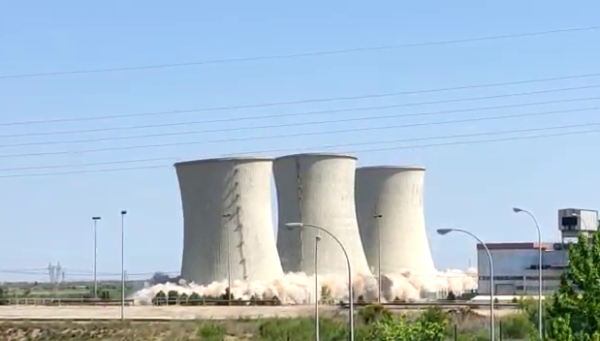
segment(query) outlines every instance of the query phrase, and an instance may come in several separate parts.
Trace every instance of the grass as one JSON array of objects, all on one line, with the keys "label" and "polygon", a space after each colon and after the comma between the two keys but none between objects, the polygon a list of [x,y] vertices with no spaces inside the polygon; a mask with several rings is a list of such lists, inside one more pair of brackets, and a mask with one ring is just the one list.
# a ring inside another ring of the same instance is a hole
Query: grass
[{"label": "grass", "polygon": [[[84,323],[66,322],[0,322],[0,341],[80,341],[85,340],[108,341],[131,341],[135,340],[152,341],[259,341],[309,341],[314,339],[314,321],[309,318],[291,318],[289,319],[272,319],[252,320],[244,319],[220,321],[127,322],[88,322]],[[448,334],[448,341],[455,340],[453,333],[457,331],[456,341],[471,341],[486,340],[488,319],[466,311],[447,315],[449,327]],[[343,316],[331,315],[321,318],[320,329],[321,341],[341,341],[347,339],[347,321]],[[501,319],[503,340],[526,340],[532,326],[528,322],[525,316],[518,314]],[[366,311],[357,313],[356,324],[356,340],[363,340],[368,332],[367,320],[373,321],[373,314],[382,313],[377,311],[373,312]],[[433,318],[441,318],[436,311],[429,311]]]}]

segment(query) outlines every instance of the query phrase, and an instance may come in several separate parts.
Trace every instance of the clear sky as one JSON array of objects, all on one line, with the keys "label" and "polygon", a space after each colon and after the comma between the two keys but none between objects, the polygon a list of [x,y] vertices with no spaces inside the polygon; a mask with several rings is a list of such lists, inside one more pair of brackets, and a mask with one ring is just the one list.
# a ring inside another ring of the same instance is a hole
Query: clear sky
[{"label": "clear sky", "polygon": [[[126,266],[129,273],[179,270],[182,245],[182,216],[176,176],[171,166],[175,159],[193,159],[232,153],[286,149],[293,153],[323,146],[549,127],[600,122],[599,110],[571,111],[600,106],[597,77],[345,101],[206,112],[194,112],[101,120],[0,126],[0,270],[45,268],[49,262],[61,261],[70,279],[89,276],[92,266],[92,216],[100,215],[98,266],[100,272],[120,271],[119,210],[127,209]],[[60,71],[87,70],[287,54],[473,38],[592,26],[598,23],[598,1],[304,1],[108,1],[3,1],[0,12],[0,76]],[[432,89],[587,74],[600,73],[600,29],[511,39],[434,45],[297,58],[275,59],[120,72],[0,79],[0,123],[180,110]],[[529,218],[512,214],[511,207],[517,205],[536,212],[547,241],[557,240],[557,209],[565,207],[600,208],[598,133],[536,139],[420,148],[395,148],[420,144],[485,139],[489,137],[386,143],[329,149],[333,151],[386,148],[394,149],[357,153],[360,165],[391,164],[417,164],[426,166],[426,219],[432,250],[438,269],[465,268],[476,259],[474,243],[465,236],[435,236],[435,228],[454,226],[469,229],[487,241],[531,241],[537,236]],[[247,117],[406,104],[513,94],[566,88],[572,90],[482,100],[237,121]],[[355,118],[363,117],[369,120],[232,131],[60,144],[65,141],[225,129]],[[232,118],[225,122],[55,135],[30,135],[45,132],[96,129],[208,120]],[[506,115],[572,110],[545,115],[399,128],[393,126]],[[139,170],[64,175],[9,177],[15,175],[152,166],[167,167]],[[196,144],[77,153],[81,150],[175,143],[192,141]],[[167,157],[174,160],[88,166],[83,164]],[[437,115],[383,118],[376,117],[465,109],[472,110]],[[600,128],[600,126],[490,137],[523,136]],[[24,274],[0,273],[0,279],[33,278]],[[388,126],[359,132],[326,133],[331,131]],[[12,168],[43,167],[70,164],[64,168],[8,170]],[[287,137],[239,140],[244,137],[279,136]],[[509,106],[513,108],[478,110],[473,108]],[[66,151],[71,154],[26,155]],[[555,102],[521,107],[517,104]],[[289,136],[311,132],[323,134]],[[277,156],[286,152],[264,153]]]}]

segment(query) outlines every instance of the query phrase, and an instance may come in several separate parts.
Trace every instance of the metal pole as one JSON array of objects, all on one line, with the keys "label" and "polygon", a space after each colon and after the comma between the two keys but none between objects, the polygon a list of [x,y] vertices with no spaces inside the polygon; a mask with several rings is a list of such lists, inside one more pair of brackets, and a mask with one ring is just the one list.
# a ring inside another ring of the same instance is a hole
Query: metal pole
[{"label": "metal pole", "polygon": [[93,228],[94,236],[94,260],[93,269],[94,275],[93,273],[94,279],[94,298],[97,299],[98,288],[97,281],[97,221],[101,219],[100,217],[93,217],[92,219],[94,224]]},{"label": "metal pole", "polygon": [[319,302],[318,297],[319,299],[318,286],[318,244],[321,239],[321,237],[317,235],[315,238],[315,251],[314,274],[314,297],[315,301],[314,306],[315,331],[315,340],[318,341],[320,340],[319,311],[319,305],[318,307]]},{"label": "metal pole", "polygon": [[452,228],[448,229],[437,229],[437,234],[444,235],[450,232],[461,232],[466,234],[472,237],[478,241],[484,248],[487,254],[488,259],[489,263],[490,279],[490,307],[489,305],[490,318],[489,322],[490,326],[490,340],[495,341],[495,324],[494,301],[495,299],[494,294],[495,288],[493,259],[490,251],[486,244],[478,237],[474,234],[464,229],[459,229]]},{"label": "metal pole", "polygon": [[539,284],[538,293],[538,335],[540,340],[543,340],[543,304],[542,300],[543,292],[543,259],[542,236],[541,229],[538,222],[536,218],[530,211],[518,208],[513,208],[513,211],[516,213],[522,212],[530,216],[534,222],[537,231],[538,237],[538,280]]},{"label": "metal pole", "polygon": [[382,291],[382,287],[381,282],[382,284],[381,267],[381,259],[382,261],[381,252],[382,246],[380,225],[377,220],[383,216],[379,214],[375,214],[377,215],[374,215],[375,220],[377,223],[378,245],[378,303],[381,304]]},{"label": "metal pole", "polygon": [[124,258],[124,240],[125,234],[124,230],[125,230],[124,226],[125,222],[124,221],[127,211],[121,211],[121,291],[122,289],[121,296],[121,304],[120,315],[121,321],[124,321],[124,317],[125,295],[125,279]]},{"label": "metal pole", "polygon": [[289,223],[285,225],[289,227],[287,228],[292,228],[296,227],[300,228],[305,227],[310,227],[319,230],[333,238],[335,242],[339,245],[346,259],[347,264],[348,276],[348,285],[349,307],[349,340],[354,341],[354,312],[353,293],[353,289],[352,285],[353,281],[351,261],[346,249],[341,241],[333,234],[329,231],[321,227],[315,225],[299,223]]},{"label": "metal pole", "polygon": [[[230,232],[226,224],[225,226],[226,237],[227,251],[227,270],[228,290],[227,297],[228,305],[231,305],[231,299],[232,293],[231,295],[232,285],[232,277],[231,273],[232,269],[231,262],[231,243],[230,239],[231,237],[229,232]],[[222,217],[228,219],[232,217],[232,214],[223,214]]]}]

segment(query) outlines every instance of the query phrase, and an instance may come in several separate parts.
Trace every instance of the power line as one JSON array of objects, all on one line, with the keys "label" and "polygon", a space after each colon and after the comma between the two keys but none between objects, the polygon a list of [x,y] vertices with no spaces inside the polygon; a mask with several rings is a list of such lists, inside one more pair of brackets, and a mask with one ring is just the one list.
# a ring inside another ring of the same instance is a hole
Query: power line
[{"label": "power line", "polygon": [[[590,97],[558,100],[515,104],[500,106],[496,106],[428,112],[401,114],[384,115],[342,119],[323,120],[271,125],[234,127],[203,130],[195,130],[183,132],[159,133],[129,136],[105,137],[97,138],[62,141],[29,142],[0,145],[0,148],[11,148],[44,145],[52,145],[71,144],[95,142],[138,139],[142,138],[193,135],[209,133],[231,132],[236,131],[281,128],[303,126],[310,126],[335,123],[341,123],[367,121],[371,121],[391,118],[412,117],[417,117],[470,112],[534,106],[552,104],[565,103],[594,100],[600,99],[600,97]],[[388,105],[386,106],[380,106],[357,108],[330,110],[324,112],[344,112],[361,110],[380,110],[399,107],[396,105]],[[206,143],[237,141],[237,139],[226,139],[228,140],[206,141]],[[253,139],[255,138],[242,138],[242,140]],[[303,114],[313,114],[316,112],[309,112]],[[291,136],[288,134],[280,136]],[[529,114],[520,114],[527,116]],[[265,138],[273,138],[271,137],[262,137]]]},{"label": "power line", "polygon": [[585,27],[553,30],[524,33],[511,34],[471,38],[414,43],[354,48],[302,53],[262,56],[207,60],[201,61],[177,63],[170,63],[150,65],[84,70],[47,72],[9,75],[0,76],[0,80],[59,76],[117,72],[184,67],[206,65],[269,60],[298,58],[305,57],[312,57],[374,51],[381,51],[408,48],[465,43],[487,41],[504,39],[530,37],[535,36],[596,30],[600,28],[600,26]]},{"label": "power line", "polygon": [[[88,167],[106,165],[120,164],[137,163],[151,162],[160,161],[177,161],[179,158],[153,158],[149,159],[141,159],[125,160],[117,161],[101,162],[81,164],[76,166],[77,167]],[[39,169],[53,169],[74,167],[73,165],[46,165],[43,166],[17,167],[11,168],[0,169],[0,172],[11,171],[36,170]]]},{"label": "power line", "polygon": [[[596,123],[589,123],[525,129],[466,134],[459,134],[417,138],[389,140],[328,145],[303,149],[277,149],[254,151],[221,155],[221,157],[240,155],[283,152],[296,152],[319,149],[326,149],[355,146],[361,146],[379,144],[411,142],[436,140],[443,139],[468,138],[508,134],[527,133],[554,130],[558,130],[578,128],[594,126],[600,126],[600,122]],[[478,141],[459,141],[439,144],[392,147],[391,149],[400,149],[415,148],[470,143],[505,141],[579,134],[584,134],[596,132],[600,132],[600,129],[595,129],[586,131],[566,132],[534,136],[516,137]],[[39,176],[69,174],[106,172],[132,170],[165,168],[171,166],[161,165],[154,166],[146,166],[126,168],[73,171],[53,173],[24,174],[6,175],[0,176],[0,178]],[[75,165],[58,165],[49,167],[58,168],[79,167],[136,162],[146,162],[148,159],[137,160],[115,161],[110,162]],[[0,169],[0,172],[28,169],[43,169],[48,168],[48,166],[38,166],[40,167],[17,168]],[[354,150],[349,152],[356,153],[369,152],[383,150],[391,150],[388,147],[383,149]],[[155,159],[160,161],[175,160],[180,160],[180,158],[171,158]]]},{"label": "power line", "polygon": [[[330,113],[349,112],[371,110],[381,110],[395,108],[422,106],[436,104],[442,104],[504,98],[534,95],[595,88],[599,88],[600,85],[590,85],[584,86],[572,87],[506,94],[455,99],[434,101],[415,102],[391,105],[363,107],[340,109],[313,111],[304,112],[266,115],[232,118],[216,119],[196,121],[175,122],[146,125],[139,125],[116,127],[85,129],[61,131],[46,132],[24,133],[8,135],[0,135],[0,138],[64,135],[72,134],[113,131],[119,131],[169,127],[178,126],[185,126],[210,123],[231,122],[265,119],[270,118],[293,117],[301,116],[318,115]],[[135,138],[150,137],[153,135],[144,135],[139,137],[120,137],[111,139],[126,139]],[[13,145],[3,145],[7,147]],[[247,128],[251,130],[256,128]],[[19,144],[23,146],[28,144]]]},{"label": "power line", "polygon": [[[241,138],[231,138],[219,140],[180,142],[156,144],[141,145],[117,147],[109,147],[92,149],[74,150],[68,150],[48,152],[43,152],[16,154],[10,154],[0,155],[0,158],[10,158],[53,155],[79,154],[109,151],[168,147],[186,145],[246,141],[272,139],[293,137],[322,135],[329,134],[365,131],[403,128],[461,123],[518,118],[557,114],[596,110],[600,109],[600,107],[583,108],[522,114],[516,114],[500,116],[483,117],[455,120],[405,124],[401,125],[388,125],[377,127],[366,127],[349,129],[332,131],[299,133]],[[599,97],[590,99],[600,99]]]}]

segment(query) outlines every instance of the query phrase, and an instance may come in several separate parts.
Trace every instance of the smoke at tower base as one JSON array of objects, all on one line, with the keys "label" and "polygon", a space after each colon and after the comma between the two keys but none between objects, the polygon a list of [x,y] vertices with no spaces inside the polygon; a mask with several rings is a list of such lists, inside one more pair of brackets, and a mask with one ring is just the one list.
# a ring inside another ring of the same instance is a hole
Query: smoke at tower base
[{"label": "smoke at tower base", "polygon": [[[452,292],[457,295],[476,289],[477,283],[476,269],[470,269],[465,272],[458,270],[450,270],[433,274],[413,273],[409,271],[400,271],[396,274],[391,274],[382,275],[382,301],[389,302],[396,300],[404,300],[408,301],[437,298],[446,298],[448,293]],[[268,282],[233,280],[231,292],[235,299],[249,300],[253,297],[261,299],[271,299],[276,296],[283,304],[305,304],[313,302],[315,298],[314,287],[314,277],[299,273],[289,273],[279,279]],[[190,296],[195,293],[201,297],[217,297],[225,294],[228,284],[227,279],[202,286],[182,281],[178,284],[171,283],[159,284],[145,288],[135,293],[132,297],[137,305],[152,304],[152,300],[157,293],[173,291]],[[323,292],[327,292],[328,298],[337,301],[348,301],[347,277],[336,275],[317,276],[320,289],[317,294],[320,301],[326,297],[321,297]],[[354,298],[362,297],[366,301],[377,301],[378,293],[377,278],[373,276],[356,275],[353,279]]]}]

